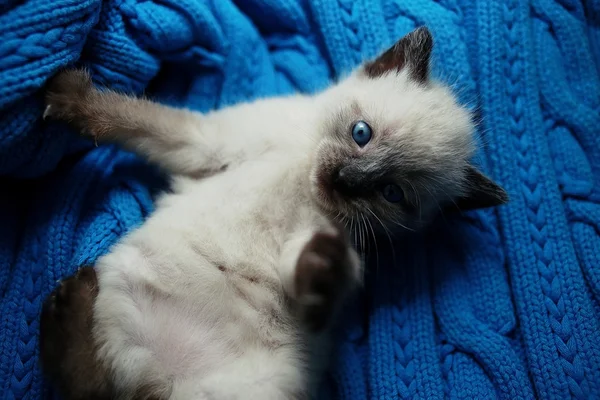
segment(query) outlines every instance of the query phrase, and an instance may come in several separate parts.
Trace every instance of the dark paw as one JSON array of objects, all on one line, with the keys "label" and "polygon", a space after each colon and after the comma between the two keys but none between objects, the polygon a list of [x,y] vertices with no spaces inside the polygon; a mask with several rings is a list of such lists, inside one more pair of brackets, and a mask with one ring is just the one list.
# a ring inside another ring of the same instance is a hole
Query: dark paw
[{"label": "dark paw", "polygon": [[58,384],[66,399],[109,398],[106,394],[109,390],[107,374],[100,363],[96,361],[96,350],[92,333],[93,315],[94,302],[98,292],[98,284],[95,270],[91,267],[83,267],[74,275],[61,281],[57,288],[48,296],[43,307],[40,324],[40,356],[44,373]]},{"label": "dark paw", "polygon": [[93,306],[93,302],[97,293],[97,279],[95,271],[92,267],[83,267],[74,275],[61,281],[57,287],[48,297],[43,306],[40,324],[40,340],[42,361],[52,369],[63,356],[65,351],[67,342],[73,337],[81,337],[86,335],[89,328]]},{"label": "dark paw", "polygon": [[84,124],[86,105],[89,101],[90,97],[95,91],[90,75],[84,70],[76,69],[62,70],[49,80],[46,87],[46,107],[42,117],[45,119],[49,118],[69,122],[82,129]]},{"label": "dark paw", "polygon": [[95,270],[91,267],[83,267],[78,270],[76,274],[61,281],[46,301],[45,312],[54,319],[60,320],[72,317],[84,311],[87,304],[92,301],[97,292],[97,279]]},{"label": "dark paw", "polygon": [[353,266],[349,254],[349,245],[341,230],[334,233],[324,232],[316,233],[306,245],[299,258],[296,271],[295,287],[302,320],[311,330],[317,331],[326,327],[332,318],[335,311],[347,290],[352,277]]}]

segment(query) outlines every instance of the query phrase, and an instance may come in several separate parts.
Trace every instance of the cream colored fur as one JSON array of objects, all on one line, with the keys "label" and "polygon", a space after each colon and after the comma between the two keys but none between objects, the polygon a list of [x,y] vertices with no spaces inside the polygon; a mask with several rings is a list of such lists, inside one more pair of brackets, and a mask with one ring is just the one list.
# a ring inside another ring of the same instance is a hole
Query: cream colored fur
[{"label": "cream colored fur", "polygon": [[[427,167],[434,163],[434,178],[421,196],[422,213],[432,213],[440,199],[452,199],[466,192],[464,169],[473,151],[471,118],[445,86],[432,83],[421,85],[411,81],[406,69],[369,78],[359,69],[322,93],[260,100],[205,114],[176,110],[147,101],[129,100],[109,92],[103,98],[123,122],[121,130],[105,130],[106,138],[147,157],[172,174],[175,190],[159,199],[156,210],[141,227],[129,234],[96,263],[100,290],[95,304],[94,335],[100,346],[99,358],[113,370],[118,387],[126,392],[147,383],[154,383],[173,399],[270,400],[305,398],[316,384],[327,361],[328,334],[311,335],[295,317],[290,302],[321,301],[317,298],[298,299],[295,292],[295,270],[300,251],[316,232],[335,231],[333,221],[350,219],[356,211],[348,205],[332,204],[325,199],[316,179],[320,169],[342,145],[355,157],[374,151],[375,147],[389,142]],[[349,129],[353,120],[364,119],[373,127],[373,140],[362,149],[352,142]],[[361,267],[356,252],[348,246],[352,281],[345,290],[349,292],[360,285]],[[400,221],[403,210],[391,211],[390,204],[375,208],[376,217],[386,223]]]},{"label": "cream colored fur", "polygon": [[[169,169],[175,176],[175,192],[164,196],[158,203],[156,212],[137,230],[129,235],[97,263],[100,287],[95,309],[96,337],[102,345],[100,356],[113,368],[120,385],[131,387],[150,381],[172,387],[172,399],[283,399],[306,393],[311,379],[307,366],[312,353],[309,339],[287,310],[285,296],[294,297],[294,269],[300,250],[316,231],[329,229],[332,214],[320,204],[318,190],[313,181],[316,155],[327,140],[327,132],[323,132],[324,121],[346,104],[357,103],[364,114],[378,128],[389,127],[406,136],[421,136],[413,139],[435,152],[449,146],[465,160],[470,154],[469,119],[443,86],[426,91],[408,82],[403,74],[391,74],[377,80],[365,79],[356,74],[315,97],[300,96],[263,100],[203,115],[191,113],[182,121],[164,121],[167,132],[160,132],[160,142],[170,135],[179,139],[162,146],[154,144],[155,137],[119,137],[124,145],[137,151]],[[225,165],[226,170],[199,181],[178,175],[210,168],[216,170]],[[357,260],[353,267],[357,285],[361,276]],[[255,277],[254,283],[243,277]],[[218,266],[228,268],[225,274]]]}]

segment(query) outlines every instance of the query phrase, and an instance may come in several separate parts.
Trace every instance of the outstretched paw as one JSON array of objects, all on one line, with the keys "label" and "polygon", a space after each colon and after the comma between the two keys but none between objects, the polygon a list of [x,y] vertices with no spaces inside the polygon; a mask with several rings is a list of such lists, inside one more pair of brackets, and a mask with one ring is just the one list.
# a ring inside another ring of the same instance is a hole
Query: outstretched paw
[{"label": "outstretched paw", "polygon": [[349,245],[342,231],[338,230],[332,232],[319,232],[314,235],[301,252],[296,268],[295,287],[302,320],[312,330],[317,331],[321,330],[327,326],[344,297],[358,277],[356,275],[358,261],[353,259]]},{"label": "outstretched paw", "polygon": [[86,107],[95,91],[90,75],[85,70],[79,69],[68,69],[60,72],[48,80],[46,91],[46,107],[43,114],[43,119],[51,119],[62,120],[70,123],[83,130],[85,126],[86,112]]}]

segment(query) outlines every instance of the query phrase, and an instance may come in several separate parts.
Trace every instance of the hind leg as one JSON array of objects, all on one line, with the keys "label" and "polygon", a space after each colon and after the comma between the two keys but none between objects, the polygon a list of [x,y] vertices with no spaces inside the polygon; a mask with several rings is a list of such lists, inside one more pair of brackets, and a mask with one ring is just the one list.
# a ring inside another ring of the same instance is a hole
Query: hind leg
[{"label": "hind leg", "polygon": [[113,397],[108,372],[96,358],[96,349],[92,335],[93,315],[93,306],[98,290],[98,284],[95,270],[91,267],[83,267],[74,275],[62,281],[58,287],[53,291],[44,304],[41,317],[41,333],[40,340],[42,365],[45,373],[59,385],[66,399],[108,399]]}]

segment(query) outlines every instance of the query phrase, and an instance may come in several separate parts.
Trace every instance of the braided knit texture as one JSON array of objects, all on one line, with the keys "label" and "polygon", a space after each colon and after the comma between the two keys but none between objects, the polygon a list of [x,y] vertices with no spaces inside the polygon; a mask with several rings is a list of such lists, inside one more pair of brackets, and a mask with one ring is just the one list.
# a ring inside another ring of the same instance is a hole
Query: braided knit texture
[{"label": "braided knit texture", "polygon": [[168,104],[183,105],[203,111],[266,95],[315,91],[416,27],[427,24],[435,36],[434,74],[454,86],[461,100],[477,113],[482,147],[477,162],[510,193],[509,205],[439,220],[429,231],[403,239],[380,237],[370,247],[366,286],[347,311],[339,337],[335,362],[323,386],[323,399],[600,399],[600,0],[24,0],[0,0],[0,399],[44,399],[56,396],[38,367],[38,337],[41,303],[59,279],[107,251],[118,238],[139,224],[152,212],[154,194],[161,188],[162,178],[137,157],[110,146],[96,146],[78,138],[64,126],[42,122],[42,86],[59,68],[76,63],[87,66],[98,81],[134,93],[146,92]]}]

